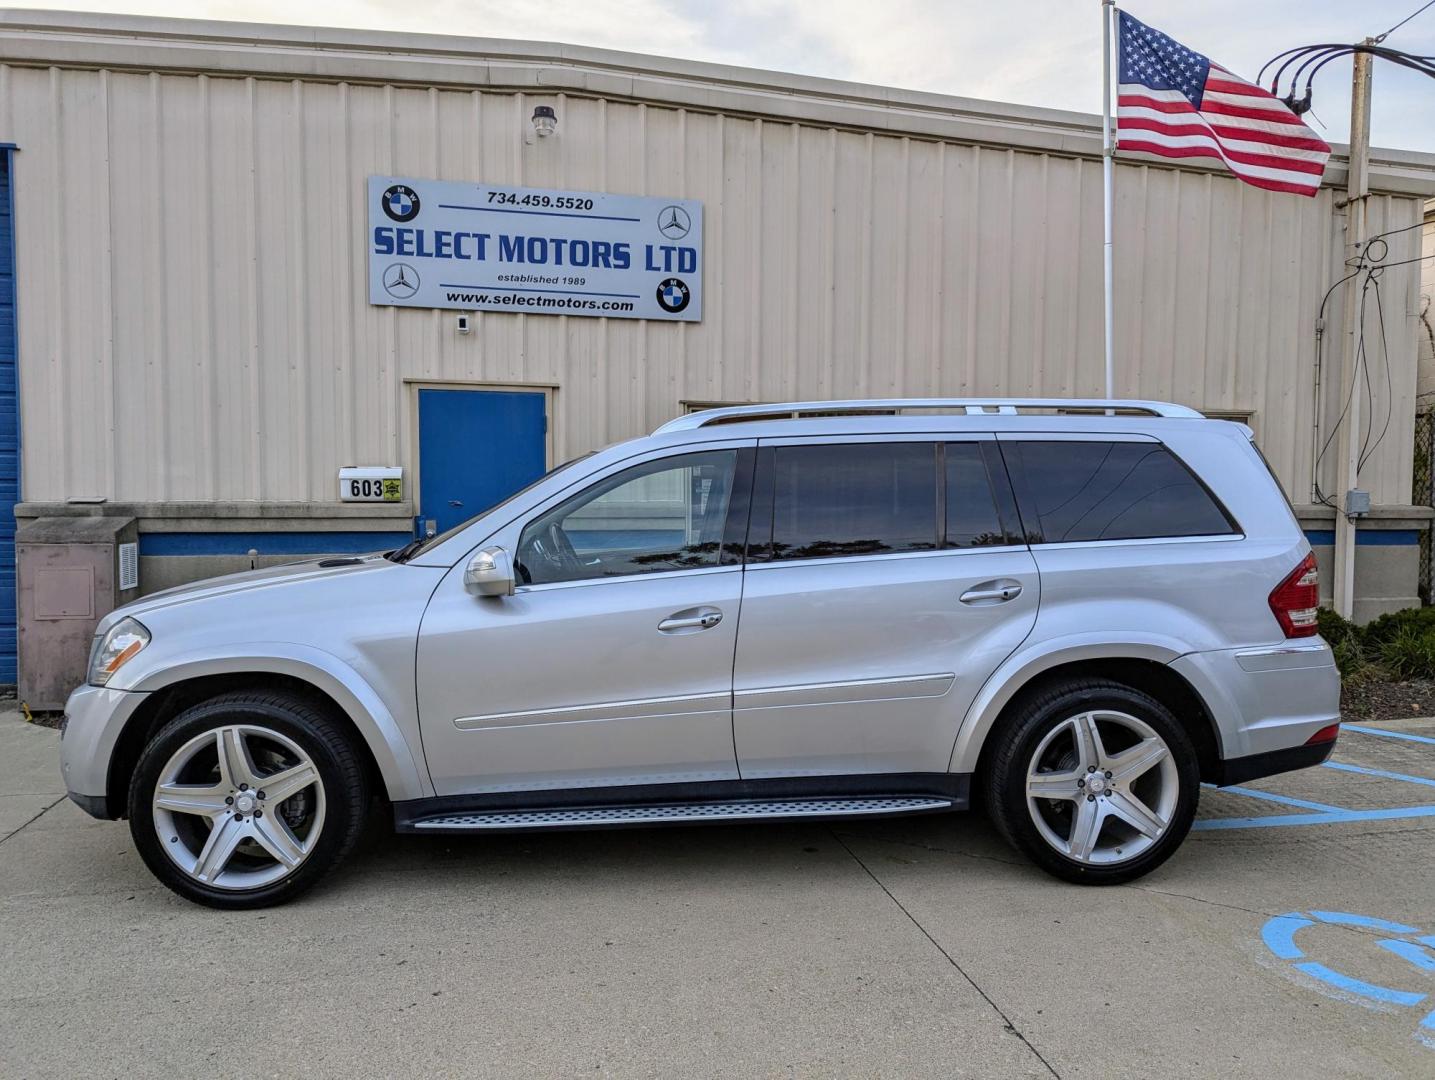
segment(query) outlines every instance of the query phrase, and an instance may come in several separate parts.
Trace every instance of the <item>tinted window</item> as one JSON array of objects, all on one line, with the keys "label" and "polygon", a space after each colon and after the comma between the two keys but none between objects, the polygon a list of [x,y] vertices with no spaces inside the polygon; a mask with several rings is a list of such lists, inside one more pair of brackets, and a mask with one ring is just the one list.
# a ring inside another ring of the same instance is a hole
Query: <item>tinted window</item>
[{"label": "tinted window", "polygon": [[534,584],[718,566],[738,451],[723,449],[651,461],[609,476],[527,524],[518,544],[518,571],[521,582]]},{"label": "tinted window", "polygon": [[1233,531],[1230,520],[1185,465],[1160,444],[1141,442],[1034,442],[1004,443],[1004,451],[1020,465],[1023,521],[1033,538],[1051,542],[1132,539],[1227,534]]},{"label": "tinted window", "polygon": [[800,559],[935,549],[937,543],[936,446],[931,443],[894,442],[777,447],[774,452],[772,553],[777,559]]},{"label": "tinted window", "polygon": [[1005,535],[997,511],[981,445],[974,443],[950,443],[945,446],[946,470],[946,547],[965,547],[999,545],[1016,542]]}]

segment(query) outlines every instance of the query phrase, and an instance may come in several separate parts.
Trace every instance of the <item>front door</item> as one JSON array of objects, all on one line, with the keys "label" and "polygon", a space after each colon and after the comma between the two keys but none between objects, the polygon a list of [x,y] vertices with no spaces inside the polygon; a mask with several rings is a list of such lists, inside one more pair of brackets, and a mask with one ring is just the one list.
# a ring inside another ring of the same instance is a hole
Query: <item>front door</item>
[{"label": "front door", "polygon": [[509,391],[423,388],[418,391],[419,455],[419,536],[430,535],[444,531],[498,503],[546,472],[547,395],[540,391]]},{"label": "front door", "polygon": [[945,772],[967,707],[989,675],[1016,648],[1035,622],[1039,581],[1033,556],[1022,542],[1002,462],[991,437],[946,441],[931,435],[877,442],[853,438],[809,444],[793,440],[765,441],[760,450],[734,682],[734,738],[742,778],[908,772]]},{"label": "front door", "polygon": [[742,587],[741,540],[746,527],[752,443],[723,442],[696,452],[658,454],[617,466],[501,529],[488,541],[512,553],[519,583],[511,597],[478,597],[464,590],[462,561],[440,584],[424,616],[418,648],[417,683],[424,746],[436,792],[442,794],[727,780],[737,778],[731,727],[732,668]]}]

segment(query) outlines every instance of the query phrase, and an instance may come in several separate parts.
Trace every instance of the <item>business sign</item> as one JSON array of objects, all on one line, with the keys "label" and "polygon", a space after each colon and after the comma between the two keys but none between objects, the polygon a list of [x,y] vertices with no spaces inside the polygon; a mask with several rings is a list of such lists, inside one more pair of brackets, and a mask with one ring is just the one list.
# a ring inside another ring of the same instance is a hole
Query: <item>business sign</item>
[{"label": "business sign", "polygon": [[701,319],[702,204],[696,201],[385,177],[368,178],[370,303],[378,305],[687,321]]}]

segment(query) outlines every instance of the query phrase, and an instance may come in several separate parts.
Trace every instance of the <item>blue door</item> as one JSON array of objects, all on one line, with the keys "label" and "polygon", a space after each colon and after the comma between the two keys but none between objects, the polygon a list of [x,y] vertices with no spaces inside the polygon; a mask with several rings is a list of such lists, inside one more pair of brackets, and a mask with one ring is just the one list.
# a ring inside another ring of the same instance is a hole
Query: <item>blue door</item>
[{"label": "blue door", "polygon": [[16,584],[15,567],[15,527],[14,506],[19,497],[19,426],[17,374],[16,277],[12,188],[12,148],[0,146],[0,684],[14,684],[17,679]]},{"label": "blue door", "polygon": [[439,533],[493,506],[546,472],[546,395],[540,392],[423,389],[419,390],[419,535],[426,535],[429,521]]}]

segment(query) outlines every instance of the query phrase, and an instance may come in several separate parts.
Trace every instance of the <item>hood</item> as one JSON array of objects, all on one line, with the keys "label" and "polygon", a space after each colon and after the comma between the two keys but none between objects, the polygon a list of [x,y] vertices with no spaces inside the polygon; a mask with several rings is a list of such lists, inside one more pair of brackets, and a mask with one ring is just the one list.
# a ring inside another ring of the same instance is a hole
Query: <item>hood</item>
[{"label": "hood", "polygon": [[306,560],[215,577],[155,592],[113,611],[100,622],[96,633],[104,633],[115,621],[132,616],[143,622],[146,614],[169,608],[215,597],[286,587],[357,573],[374,572],[376,563],[389,568],[400,565],[388,561],[381,553],[361,556],[333,556]]}]

